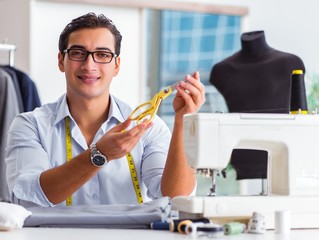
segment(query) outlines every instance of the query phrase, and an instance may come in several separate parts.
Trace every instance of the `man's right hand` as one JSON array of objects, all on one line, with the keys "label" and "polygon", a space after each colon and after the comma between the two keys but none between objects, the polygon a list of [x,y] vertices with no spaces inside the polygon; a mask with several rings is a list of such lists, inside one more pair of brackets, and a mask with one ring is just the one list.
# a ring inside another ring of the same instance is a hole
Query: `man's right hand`
[{"label": "man's right hand", "polygon": [[135,146],[141,137],[153,124],[152,122],[147,124],[148,123],[143,122],[139,124],[128,130],[126,130],[132,122],[129,118],[126,121],[116,126],[104,135],[96,144],[98,149],[102,153],[107,157],[108,161],[120,158],[124,156],[132,150]]}]

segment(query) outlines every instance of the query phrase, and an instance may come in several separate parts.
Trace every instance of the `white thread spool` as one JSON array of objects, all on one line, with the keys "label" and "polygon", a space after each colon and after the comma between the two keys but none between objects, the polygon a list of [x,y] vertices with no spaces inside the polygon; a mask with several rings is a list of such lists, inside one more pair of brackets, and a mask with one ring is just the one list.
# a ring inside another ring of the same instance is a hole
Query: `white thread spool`
[{"label": "white thread spool", "polygon": [[282,211],[276,211],[275,214],[275,233],[278,234],[288,234],[290,231],[290,212],[286,210]]},{"label": "white thread spool", "polygon": [[185,228],[185,233],[192,236],[193,237],[195,237],[197,234],[197,228],[200,226],[204,225],[204,223],[199,222],[197,223],[187,224]]},{"label": "white thread spool", "polygon": [[264,234],[266,232],[265,225],[265,218],[261,213],[255,212],[254,212],[252,217],[249,221],[247,231],[248,229],[248,233],[260,234]]}]

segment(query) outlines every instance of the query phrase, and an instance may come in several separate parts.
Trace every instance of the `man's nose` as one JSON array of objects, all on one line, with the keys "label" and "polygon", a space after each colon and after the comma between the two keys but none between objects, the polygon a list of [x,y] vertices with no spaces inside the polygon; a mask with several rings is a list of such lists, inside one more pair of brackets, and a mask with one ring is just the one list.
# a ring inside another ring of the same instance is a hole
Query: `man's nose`
[{"label": "man's nose", "polygon": [[89,68],[89,69],[93,67],[91,66],[95,66],[95,63],[93,53],[88,53],[87,58],[83,61],[82,66],[82,67]]}]

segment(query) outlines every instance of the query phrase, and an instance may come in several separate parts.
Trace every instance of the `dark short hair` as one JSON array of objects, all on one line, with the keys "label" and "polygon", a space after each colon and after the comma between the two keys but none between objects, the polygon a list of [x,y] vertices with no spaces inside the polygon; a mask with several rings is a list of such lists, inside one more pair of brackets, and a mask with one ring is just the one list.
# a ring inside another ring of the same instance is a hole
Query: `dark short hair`
[{"label": "dark short hair", "polygon": [[88,29],[101,28],[108,28],[113,35],[115,40],[115,53],[118,57],[120,54],[120,52],[122,36],[118,30],[113,22],[108,18],[103,15],[104,14],[96,15],[95,13],[89,12],[91,13],[86,14],[74,19],[68,24],[66,26],[60,35],[59,40],[59,50],[62,54],[65,49],[66,49],[68,45],[69,35],[73,32],[82,29],[90,28]]}]

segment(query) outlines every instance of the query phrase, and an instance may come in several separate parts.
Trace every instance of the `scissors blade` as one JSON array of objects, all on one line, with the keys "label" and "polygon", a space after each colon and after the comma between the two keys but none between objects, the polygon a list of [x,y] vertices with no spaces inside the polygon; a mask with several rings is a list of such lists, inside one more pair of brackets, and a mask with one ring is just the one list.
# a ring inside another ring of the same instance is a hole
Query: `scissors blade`
[{"label": "scissors blade", "polygon": [[170,95],[176,90],[176,85],[177,87],[180,83],[181,82],[176,82],[172,84],[163,89],[159,94],[162,96],[159,96],[163,99],[164,99]]},{"label": "scissors blade", "polygon": [[173,90],[174,92],[176,90],[176,86],[180,85],[180,82],[182,81],[177,81],[179,82],[176,82],[170,85],[169,88],[170,86]]}]

